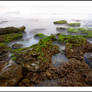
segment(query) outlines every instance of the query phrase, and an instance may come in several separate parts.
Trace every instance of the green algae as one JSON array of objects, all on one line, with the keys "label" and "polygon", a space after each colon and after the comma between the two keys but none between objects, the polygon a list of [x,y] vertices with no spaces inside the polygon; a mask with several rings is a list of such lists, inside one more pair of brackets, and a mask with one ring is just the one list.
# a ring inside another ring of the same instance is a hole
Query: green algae
[{"label": "green algae", "polygon": [[0,47],[6,47],[8,46],[4,43],[0,43]]},{"label": "green algae", "polygon": [[79,30],[74,28],[67,28],[67,31],[72,33],[76,33],[80,31]]},{"label": "green algae", "polygon": [[88,34],[83,37],[92,38],[92,31],[88,31],[87,33]]},{"label": "green algae", "polygon": [[52,44],[52,42],[56,40],[56,36],[54,35],[52,35],[45,38],[41,39],[40,40],[38,43],[39,44],[35,44],[29,47],[25,48],[14,49],[14,51],[12,48],[11,52],[13,53],[12,57],[14,61],[18,55],[22,53],[25,53],[23,54],[27,53],[28,50],[30,55],[39,54],[39,58],[45,58],[44,55],[45,57],[45,53],[46,51],[44,53],[44,48],[46,50],[47,49],[47,51],[52,52],[55,47],[56,51],[53,52],[57,52],[59,49],[59,47],[55,45]]},{"label": "green algae", "polygon": [[69,26],[74,26],[72,27],[80,26],[80,23],[68,23]]},{"label": "green algae", "polygon": [[24,34],[20,33],[12,33],[10,34],[0,35],[0,42],[10,42],[16,40],[23,37],[21,36]]},{"label": "green algae", "polygon": [[13,50],[12,51],[13,55],[12,53],[12,58],[17,64],[21,64],[22,66],[23,67],[27,69],[29,71],[43,71],[50,65],[51,61],[52,54],[53,55],[59,53],[59,47],[57,45],[53,45],[52,42],[52,41],[51,37],[49,37],[47,38],[42,39],[37,43],[39,44],[35,44],[29,47],[25,48],[24,48]]},{"label": "green algae", "polygon": [[88,33],[88,29],[82,28],[67,28],[67,31],[73,33],[79,33],[77,32],[82,33]]},{"label": "green algae", "polygon": [[88,33],[88,29],[82,28],[78,28],[78,30],[82,33]]},{"label": "green algae", "polygon": [[22,38],[25,28],[25,26],[23,26],[19,28],[13,27],[0,28],[0,42],[5,42],[9,43],[9,42]]},{"label": "green algae", "polygon": [[59,34],[58,37],[58,41],[62,43],[75,43],[79,45],[80,45],[86,40],[83,36],[77,35],[71,36],[73,35],[65,35]]},{"label": "green algae", "polygon": [[43,38],[48,37],[44,34],[42,33],[38,33],[34,36],[38,38]]},{"label": "green algae", "polygon": [[67,24],[67,21],[65,20],[58,20],[60,21],[55,21],[54,24]]},{"label": "green algae", "polygon": [[0,43],[0,53],[8,52],[10,50],[7,44],[3,43]]}]

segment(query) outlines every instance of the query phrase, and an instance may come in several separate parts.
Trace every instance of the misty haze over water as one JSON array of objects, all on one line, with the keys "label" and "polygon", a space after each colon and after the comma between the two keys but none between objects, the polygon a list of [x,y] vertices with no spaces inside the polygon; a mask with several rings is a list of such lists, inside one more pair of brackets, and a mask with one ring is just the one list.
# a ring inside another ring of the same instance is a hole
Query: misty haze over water
[{"label": "misty haze over water", "polygon": [[8,19],[8,20],[13,18],[18,19],[26,18],[27,20],[28,18],[35,19],[45,18],[60,19],[85,19],[89,20],[87,19],[92,19],[91,17],[92,13],[92,3],[88,2],[74,1],[75,2],[71,1],[68,2],[64,1],[59,2],[55,1],[52,2],[48,1],[37,1],[39,2],[31,1],[32,2],[28,1],[27,2],[25,1],[17,1],[3,2],[4,1],[0,2],[0,19]]}]

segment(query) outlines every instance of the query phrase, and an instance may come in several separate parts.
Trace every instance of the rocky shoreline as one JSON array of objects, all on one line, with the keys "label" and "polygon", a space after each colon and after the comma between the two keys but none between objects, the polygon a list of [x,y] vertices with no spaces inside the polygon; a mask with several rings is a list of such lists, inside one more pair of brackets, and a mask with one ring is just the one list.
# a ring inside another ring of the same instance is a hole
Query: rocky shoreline
[{"label": "rocky shoreline", "polygon": [[[11,46],[8,45],[9,43],[22,38],[25,33],[25,27],[23,26],[19,28],[13,27],[0,28],[0,86],[92,86],[92,69],[86,63],[84,59],[84,54],[90,52],[92,52],[92,44],[87,41],[87,37],[91,37],[91,33],[89,36],[89,30],[81,29],[82,31],[88,33],[86,36],[78,35],[64,35],[60,33],[54,34],[49,35],[51,36],[44,35],[46,34],[39,33],[35,35],[34,36],[35,39],[39,39],[39,41],[37,44],[31,45],[33,46],[23,48],[22,45],[23,44],[18,44],[16,43]],[[67,58],[68,58],[68,62],[66,62],[60,65],[59,67],[55,67],[52,62],[52,56],[59,53],[64,53]],[[78,26],[80,26],[80,23],[67,23],[67,21],[63,20],[59,21],[54,22],[55,26],[57,24],[66,24],[73,27]],[[65,46],[65,50],[60,50],[58,45],[53,44],[53,42],[56,42],[60,44],[60,45],[64,44]],[[63,31],[67,29],[65,28],[60,27],[60,29],[58,28],[59,31]],[[78,28],[76,32],[80,32]],[[72,31],[75,31],[75,29],[72,29]],[[9,55],[10,52],[10,57]]]}]

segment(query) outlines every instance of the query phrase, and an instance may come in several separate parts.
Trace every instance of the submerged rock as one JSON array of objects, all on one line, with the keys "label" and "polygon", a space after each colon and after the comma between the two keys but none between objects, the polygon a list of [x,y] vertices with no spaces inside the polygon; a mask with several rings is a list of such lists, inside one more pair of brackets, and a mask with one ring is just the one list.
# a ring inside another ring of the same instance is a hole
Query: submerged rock
[{"label": "submerged rock", "polygon": [[84,59],[87,64],[88,64],[91,69],[92,67],[92,53],[85,53],[84,55]]}]

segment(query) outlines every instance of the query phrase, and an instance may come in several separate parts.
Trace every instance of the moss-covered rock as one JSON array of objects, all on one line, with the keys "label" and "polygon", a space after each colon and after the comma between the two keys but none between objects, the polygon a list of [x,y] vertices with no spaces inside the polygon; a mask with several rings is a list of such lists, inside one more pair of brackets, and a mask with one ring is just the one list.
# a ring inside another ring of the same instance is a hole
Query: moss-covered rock
[{"label": "moss-covered rock", "polygon": [[0,42],[7,42],[8,43],[12,41],[17,40],[21,38],[22,38],[23,34],[21,33],[12,33],[10,34],[0,35]]},{"label": "moss-covered rock", "polygon": [[76,33],[80,31],[79,30],[74,28],[67,28],[67,31],[72,33]]},{"label": "moss-covered rock", "polygon": [[13,51],[14,53],[12,57],[16,62],[16,63],[20,64],[25,68],[30,71],[44,71],[44,69],[46,69],[49,65],[51,63],[51,59],[52,55],[53,55],[59,52],[59,47],[55,45],[52,44],[52,42],[51,38],[48,37],[48,38],[41,39],[38,44],[34,45],[32,45],[32,46],[28,48],[20,49]]},{"label": "moss-covered rock", "polygon": [[82,38],[76,38],[78,39],[73,38],[69,41],[68,42],[66,45],[65,52],[67,57],[70,58],[76,58],[77,60],[81,60],[81,62],[84,58],[85,51],[86,52],[91,52],[92,50],[92,44],[89,43],[86,39]]},{"label": "moss-covered rock", "polygon": [[81,28],[67,28],[67,31],[73,33],[85,33],[87,36],[88,30],[89,29]]},{"label": "moss-covered rock", "polygon": [[33,37],[41,39],[47,37],[47,36],[42,33],[38,33]]},{"label": "moss-covered rock", "polygon": [[82,28],[78,28],[78,30],[82,33],[88,33],[88,29]]},{"label": "moss-covered rock", "polygon": [[87,34],[87,35],[83,36],[87,38],[92,38],[92,31],[88,31]]},{"label": "moss-covered rock", "polygon": [[79,41],[84,41],[86,39],[82,36],[76,35],[66,35],[58,34],[58,36],[57,40],[61,43],[67,43],[72,42],[73,43],[74,42],[78,42],[76,43],[80,42],[79,45],[81,42]]},{"label": "moss-covered rock", "polygon": [[24,32],[25,28],[24,26],[23,26],[19,28],[13,27],[0,28],[0,35],[7,34],[15,33],[19,33]]},{"label": "moss-covered rock", "polygon": [[60,21],[55,21],[54,24],[67,24],[67,21],[65,20],[58,20]]},{"label": "moss-covered rock", "polygon": [[80,26],[80,23],[68,23],[69,26],[74,26],[72,27]]}]

